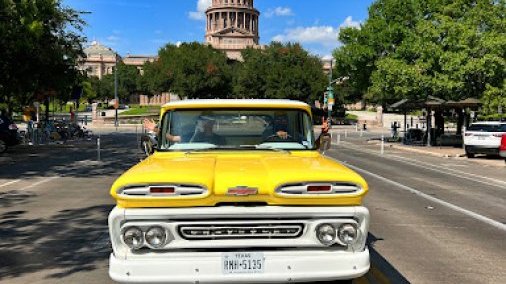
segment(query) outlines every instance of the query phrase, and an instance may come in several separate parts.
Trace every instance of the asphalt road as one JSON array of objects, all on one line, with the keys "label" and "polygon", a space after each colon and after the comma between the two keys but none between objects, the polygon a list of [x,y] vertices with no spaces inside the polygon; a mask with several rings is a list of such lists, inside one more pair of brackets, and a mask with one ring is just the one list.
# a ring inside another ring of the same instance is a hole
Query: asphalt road
[{"label": "asphalt road", "polygon": [[[506,283],[506,168],[489,166],[462,159],[444,159],[390,149],[380,156],[377,146],[366,143],[365,137],[350,137],[327,152],[328,156],[345,163],[361,173],[369,183],[371,190],[365,202],[371,212],[372,218],[369,239],[372,261],[371,272],[354,283]],[[133,132],[101,135],[101,161],[97,161],[96,143],[91,142],[38,148],[18,147],[0,158],[0,282],[13,283],[111,283],[107,274],[110,245],[107,230],[107,215],[114,204],[108,193],[108,189],[117,176],[139,160],[140,154],[136,148],[137,136]]]},{"label": "asphalt road", "polygon": [[405,281],[416,283],[506,283],[506,169],[503,165],[495,167],[485,165],[464,159],[452,158],[441,158],[389,149],[381,156],[378,145],[372,145],[357,137],[351,137],[348,141],[344,141],[327,152],[328,156],[346,164],[363,175],[368,182],[371,190],[364,203],[370,210],[372,216],[369,245],[373,253],[373,264],[380,272],[394,283]]}]

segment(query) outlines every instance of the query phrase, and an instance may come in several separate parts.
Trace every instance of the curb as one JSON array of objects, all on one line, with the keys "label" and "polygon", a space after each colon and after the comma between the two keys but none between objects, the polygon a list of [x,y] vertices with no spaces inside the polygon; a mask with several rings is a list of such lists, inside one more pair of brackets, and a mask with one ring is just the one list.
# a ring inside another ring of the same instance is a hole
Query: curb
[{"label": "curb", "polygon": [[430,155],[443,158],[448,158],[453,157],[457,158],[460,157],[464,157],[466,156],[465,153],[457,154],[446,154],[429,151],[420,149],[412,148],[404,146],[401,146],[393,144],[387,144],[389,147],[400,150],[413,152],[417,153]]}]

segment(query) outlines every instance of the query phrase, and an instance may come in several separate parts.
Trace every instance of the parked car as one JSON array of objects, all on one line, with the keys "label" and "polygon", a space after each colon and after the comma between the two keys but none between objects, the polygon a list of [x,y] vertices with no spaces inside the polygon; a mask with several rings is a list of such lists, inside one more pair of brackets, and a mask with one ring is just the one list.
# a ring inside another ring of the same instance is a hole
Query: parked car
[{"label": "parked car", "polygon": [[20,138],[17,125],[5,116],[0,116],[0,153],[2,153],[6,151],[8,147],[16,145],[20,143]]},{"label": "parked car", "polygon": [[470,158],[474,157],[476,154],[499,155],[499,150],[501,143],[502,136],[506,134],[506,122],[492,121],[487,121],[485,122],[477,122],[470,125],[466,130],[464,136],[464,143],[466,155]]}]

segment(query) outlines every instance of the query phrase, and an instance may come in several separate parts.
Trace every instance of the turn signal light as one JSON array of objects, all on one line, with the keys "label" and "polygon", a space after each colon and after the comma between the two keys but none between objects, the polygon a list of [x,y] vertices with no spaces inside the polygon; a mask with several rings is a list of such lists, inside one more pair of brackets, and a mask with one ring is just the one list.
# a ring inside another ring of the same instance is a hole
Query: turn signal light
[{"label": "turn signal light", "polygon": [[153,194],[174,194],[175,192],[175,188],[173,187],[151,187],[150,189],[150,193]]},{"label": "turn signal light", "polygon": [[307,192],[328,192],[332,190],[332,186],[330,185],[308,185],[307,188]]}]

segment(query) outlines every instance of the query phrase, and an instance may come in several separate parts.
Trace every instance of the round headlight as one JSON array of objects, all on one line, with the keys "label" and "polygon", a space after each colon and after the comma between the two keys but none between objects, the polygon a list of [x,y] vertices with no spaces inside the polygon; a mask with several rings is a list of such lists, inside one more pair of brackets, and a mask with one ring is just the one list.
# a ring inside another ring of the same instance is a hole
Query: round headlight
[{"label": "round headlight", "polygon": [[144,243],[144,241],[143,232],[137,227],[130,227],[123,232],[123,241],[126,245],[132,249],[138,249],[142,247]]},{"label": "round headlight", "polygon": [[336,230],[332,225],[328,224],[320,224],[316,229],[317,238],[318,238],[321,243],[327,246],[331,245],[335,242],[336,236]]},{"label": "round headlight", "polygon": [[358,231],[356,226],[352,224],[344,224],[339,227],[338,234],[339,239],[343,244],[350,245],[356,242],[358,238]]},{"label": "round headlight", "polygon": [[147,243],[151,246],[155,248],[159,248],[163,247],[166,243],[167,237],[166,230],[161,227],[157,226],[153,226],[155,227],[150,227],[147,231],[145,236],[146,240]]}]

